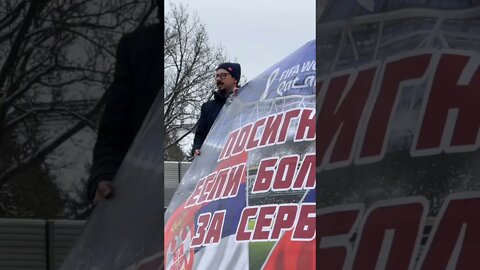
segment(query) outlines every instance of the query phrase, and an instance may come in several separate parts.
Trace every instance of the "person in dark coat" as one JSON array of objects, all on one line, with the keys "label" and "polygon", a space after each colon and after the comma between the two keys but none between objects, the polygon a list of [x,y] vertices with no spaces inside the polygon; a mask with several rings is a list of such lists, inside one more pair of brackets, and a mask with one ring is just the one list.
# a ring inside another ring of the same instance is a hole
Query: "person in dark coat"
[{"label": "person in dark coat", "polygon": [[154,24],[125,35],[120,40],[117,48],[114,80],[107,92],[107,99],[104,112],[100,120],[97,139],[93,153],[93,161],[87,187],[88,198],[95,203],[114,194],[112,181],[134,139],[156,96],[164,81],[159,79],[160,71],[161,48],[160,37],[161,33],[160,24]]},{"label": "person in dark coat", "polygon": [[199,120],[198,119],[192,150],[194,156],[197,156],[201,154],[201,147],[209,131],[216,119],[219,113],[229,96],[236,93],[241,75],[241,66],[237,63],[227,63],[229,62],[220,64],[217,68],[215,77],[218,90],[213,93],[214,99],[209,101],[201,105],[201,112]]}]

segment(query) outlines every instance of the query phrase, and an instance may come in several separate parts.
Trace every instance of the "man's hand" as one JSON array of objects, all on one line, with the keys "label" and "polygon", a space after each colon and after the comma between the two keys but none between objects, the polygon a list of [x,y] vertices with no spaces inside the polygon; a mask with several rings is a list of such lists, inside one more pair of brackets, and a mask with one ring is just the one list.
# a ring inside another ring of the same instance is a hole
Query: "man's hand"
[{"label": "man's hand", "polygon": [[200,155],[201,153],[200,149],[195,149],[194,155],[195,157]]},{"label": "man's hand", "polygon": [[96,204],[105,199],[106,199],[110,198],[113,194],[113,185],[111,181],[109,181],[103,180],[105,181],[101,181],[98,183],[93,203]]}]

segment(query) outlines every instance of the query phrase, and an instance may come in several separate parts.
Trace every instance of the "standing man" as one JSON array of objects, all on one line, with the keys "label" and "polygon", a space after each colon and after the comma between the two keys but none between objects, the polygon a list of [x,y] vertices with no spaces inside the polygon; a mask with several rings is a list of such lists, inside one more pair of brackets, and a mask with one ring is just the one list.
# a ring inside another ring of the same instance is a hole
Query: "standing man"
[{"label": "standing man", "polygon": [[[159,79],[161,54],[161,47],[160,38],[161,32],[160,23],[139,29],[122,37],[117,48],[114,80],[107,92],[107,98],[104,112],[100,120],[97,139],[94,149],[92,166],[87,186],[88,199],[96,203],[103,199],[111,197],[113,193],[112,181],[131,145],[160,89],[163,85],[163,80]],[[160,20],[160,0],[157,0],[158,10],[158,17]]]},{"label": "standing man", "polygon": [[241,75],[241,68],[240,64],[227,62],[219,65],[216,70],[215,79],[216,79],[217,91],[213,91],[214,99],[202,104],[200,117],[197,123],[197,128],[195,134],[193,147],[192,148],[194,156],[197,156],[201,154],[200,149],[209,131],[223,106],[228,98],[231,94],[235,95],[238,89],[238,85]]}]

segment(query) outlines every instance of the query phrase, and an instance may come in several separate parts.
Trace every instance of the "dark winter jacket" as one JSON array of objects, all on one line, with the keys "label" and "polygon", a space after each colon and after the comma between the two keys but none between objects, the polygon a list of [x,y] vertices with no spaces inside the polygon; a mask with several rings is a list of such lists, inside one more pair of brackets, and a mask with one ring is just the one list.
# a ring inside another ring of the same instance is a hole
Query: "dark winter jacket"
[{"label": "dark winter jacket", "polygon": [[200,149],[208,133],[216,119],[220,111],[226,102],[226,97],[217,91],[214,91],[214,99],[208,101],[202,105],[200,117],[198,121],[194,139],[193,148],[192,146],[193,152],[197,149]]},{"label": "dark winter jacket", "polygon": [[107,99],[105,109],[100,121],[97,140],[94,148],[91,172],[88,184],[88,197],[93,200],[98,182],[104,180],[112,180],[123,160],[132,142],[163,83],[160,66],[161,61],[160,24],[156,24],[126,35],[121,38],[117,48],[114,80],[107,92]]}]

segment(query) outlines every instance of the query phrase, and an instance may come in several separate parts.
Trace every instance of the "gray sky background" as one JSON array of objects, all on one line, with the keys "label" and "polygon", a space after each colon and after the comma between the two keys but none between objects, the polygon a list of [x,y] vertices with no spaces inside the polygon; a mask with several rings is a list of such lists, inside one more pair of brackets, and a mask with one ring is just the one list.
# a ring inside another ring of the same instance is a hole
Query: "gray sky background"
[{"label": "gray sky background", "polygon": [[[170,3],[175,4],[182,3],[192,15],[196,13],[201,23],[205,25],[211,44],[224,47],[229,60],[235,60],[242,65],[242,74],[249,81],[283,59],[306,43],[315,38],[315,0],[280,1],[270,0],[248,0],[240,1],[218,0],[201,0],[197,1],[187,0],[165,0],[165,14],[169,13],[171,9]],[[184,151],[188,152],[193,142],[193,134],[189,135],[180,143]]]},{"label": "gray sky background", "polygon": [[186,6],[190,14],[196,12],[201,22],[205,25],[211,43],[215,45],[222,45],[227,53],[229,60],[236,60],[242,65],[242,74],[249,80],[253,79],[267,69],[272,66],[309,41],[315,38],[315,0],[284,1],[266,0],[246,0],[242,1],[212,0],[191,1],[187,0],[165,0],[165,15],[170,11],[170,3],[176,4],[181,3]]}]

